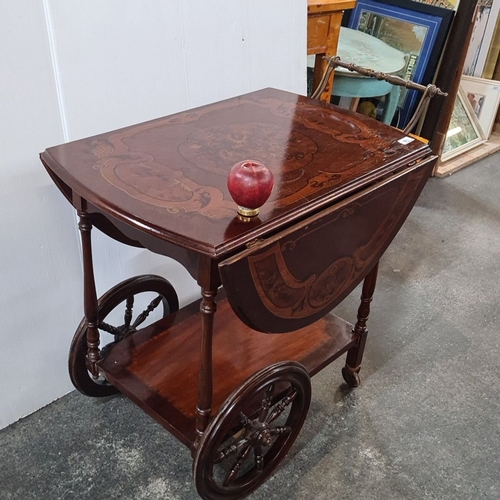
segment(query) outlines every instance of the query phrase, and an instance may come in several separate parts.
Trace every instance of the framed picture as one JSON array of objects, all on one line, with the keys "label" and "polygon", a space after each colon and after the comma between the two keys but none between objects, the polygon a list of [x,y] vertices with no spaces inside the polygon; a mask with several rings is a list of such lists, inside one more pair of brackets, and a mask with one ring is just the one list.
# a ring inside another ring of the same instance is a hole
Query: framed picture
[{"label": "framed picture", "polygon": [[458,3],[459,0],[413,0],[415,1],[427,4],[450,9],[456,10]]},{"label": "framed picture", "polygon": [[[453,10],[407,0],[358,0],[356,7],[351,11],[347,24],[349,28],[360,30],[378,38],[387,44],[405,53],[406,57],[406,63],[399,75],[406,79],[425,85],[432,82],[443,46],[454,14]],[[402,129],[409,121],[421,97],[417,91],[402,88],[398,111],[399,117],[397,126]]]},{"label": "framed picture", "polygon": [[482,73],[481,78],[491,79],[494,78],[497,60],[498,60],[500,52],[500,16],[498,16],[494,32],[492,38]]},{"label": "framed picture", "polygon": [[461,86],[471,105],[487,140],[490,137],[494,124],[500,101],[500,81],[483,79],[481,78],[466,76],[462,76],[461,81]]},{"label": "framed picture", "polygon": [[479,0],[473,25],[471,38],[464,63],[463,72],[464,75],[481,77],[486,63],[489,50],[494,34],[496,23],[500,8],[500,2],[491,0]]},{"label": "framed picture", "polygon": [[461,87],[456,97],[451,119],[444,145],[441,157],[441,161],[446,161],[471,149],[485,142],[483,132],[476,117],[468,99]]}]

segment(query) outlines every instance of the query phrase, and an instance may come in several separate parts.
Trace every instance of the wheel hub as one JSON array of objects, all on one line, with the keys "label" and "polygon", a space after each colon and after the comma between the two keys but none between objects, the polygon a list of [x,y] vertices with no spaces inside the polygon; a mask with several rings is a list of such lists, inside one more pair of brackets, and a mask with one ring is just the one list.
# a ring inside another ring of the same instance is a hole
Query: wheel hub
[{"label": "wheel hub", "polygon": [[121,340],[134,333],[138,330],[131,325],[127,326],[125,324],[119,327],[118,326],[119,334],[115,335],[115,342]]},{"label": "wheel hub", "polygon": [[[271,444],[272,440],[272,435],[270,426],[266,423],[261,423],[255,420],[247,423],[247,438],[250,445],[254,447],[259,446],[267,446]],[[252,428],[248,429],[250,423]]]},{"label": "wheel hub", "polygon": [[270,429],[267,428],[263,430],[258,434],[257,438],[260,444],[264,446],[268,446],[271,443],[272,439]]}]

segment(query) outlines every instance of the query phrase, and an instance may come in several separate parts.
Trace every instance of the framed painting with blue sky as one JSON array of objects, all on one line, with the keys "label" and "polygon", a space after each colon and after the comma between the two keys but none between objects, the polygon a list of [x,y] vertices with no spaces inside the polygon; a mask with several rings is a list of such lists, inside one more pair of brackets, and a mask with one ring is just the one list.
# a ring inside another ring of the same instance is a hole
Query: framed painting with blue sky
[{"label": "framed painting with blue sky", "polygon": [[[359,30],[374,36],[389,45],[405,53],[406,63],[399,76],[423,85],[429,84],[433,80],[454,12],[455,11],[409,0],[358,0],[357,5],[346,18],[346,25],[350,28]],[[421,97],[417,91],[402,88],[395,125],[402,129],[409,121]]]}]

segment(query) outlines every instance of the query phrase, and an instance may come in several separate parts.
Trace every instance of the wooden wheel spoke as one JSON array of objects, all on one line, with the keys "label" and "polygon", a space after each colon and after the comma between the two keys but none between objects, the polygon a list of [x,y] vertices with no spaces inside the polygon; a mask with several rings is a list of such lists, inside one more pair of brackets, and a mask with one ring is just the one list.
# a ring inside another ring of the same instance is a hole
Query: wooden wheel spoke
[{"label": "wooden wheel spoke", "polygon": [[269,410],[272,404],[272,400],[274,387],[274,384],[270,384],[267,389],[266,394],[263,400],[262,401],[260,410],[259,415],[259,423],[264,423],[269,412]]},{"label": "wooden wheel spoke", "polygon": [[253,447],[248,444],[239,457],[237,461],[233,467],[227,473],[222,486],[227,486],[236,478],[240,469],[243,464],[248,458]]},{"label": "wooden wheel spoke", "polygon": [[153,299],[147,307],[136,319],[132,325],[132,328],[135,329],[142,323],[144,322],[149,315],[160,303],[162,299],[163,298],[159,295],[154,299]]},{"label": "wooden wheel spoke", "polygon": [[292,429],[291,428],[290,426],[277,426],[275,427],[270,429],[270,432],[271,436],[275,436],[279,435],[286,434],[290,433]]},{"label": "wooden wheel spoke", "polygon": [[255,447],[254,451],[255,465],[256,469],[258,472],[262,472],[264,467],[264,454],[262,448],[263,447],[259,445]]},{"label": "wooden wheel spoke", "polygon": [[240,413],[240,419],[241,423],[245,428],[249,430],[253,430],[253,425],[251,420],[245,415],[241,412]]},{"label": "wooden wheel spoke", "polygon": [[113,335],[118,338],[122,335],[122,334],[121,330],[103,321],[101,323],[100,321],[98,328],[107,332]]},{"label": "wooden wheel spoke", "polygon": [[297,395],[297,390],[294,388],[293,392],[288,395],[281,400],[275,407],[269,416],[266,422],[270,423],[277,419],[294,400]]},{"label": "wooden wheel spoke", "polygon": [[126,298],[126,307],[124,315],[124,325],[127,330],[130,325],[133,315],[134,296],[132,295]]},{"label": "wooden wheel spoke", "polygon": [[248,438],[243,438],[228,446],[219,452],[215,459],[215,463],[219,463],[223,460],[240,451],[248,442]]}]

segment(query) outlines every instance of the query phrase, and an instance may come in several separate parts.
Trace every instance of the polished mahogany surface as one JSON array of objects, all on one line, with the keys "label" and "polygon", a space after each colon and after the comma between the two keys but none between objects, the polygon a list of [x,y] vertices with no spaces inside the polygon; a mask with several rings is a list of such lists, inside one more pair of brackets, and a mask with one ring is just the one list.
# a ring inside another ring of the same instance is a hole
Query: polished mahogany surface
[{"label": "polished mahogany surface", "polygon": [[[267,89],[130,127],[50,148],[40,155],[44,164],[68,198],[81,197],[97,210],[159,239],[214,257],[223,256],[240,249],[252,239],[268,235],[376,182],[391,173],[428,154],[428,148],[419,141],[408,139],[402,132],[365,117],[328,104],[274,89]],[[251,222],[242,222],[236,215],[236,207],[227,190],[227,175],[234,163],[247,159],[259,160],[271,169],[275,178],[275,187],[269,200]]]},{"label": "polished mahogany surface", "polygon": [[333,205],[278,233],[219,263],[219,272],[230,303],[239,318],[253,329],[266,332],[279,333],[287,332],[301,328],[319,319],[339,304],[360,282],[378,261],[404,222],[429,177],[435,162],[435,157],[430,156],[396,174]]}]

